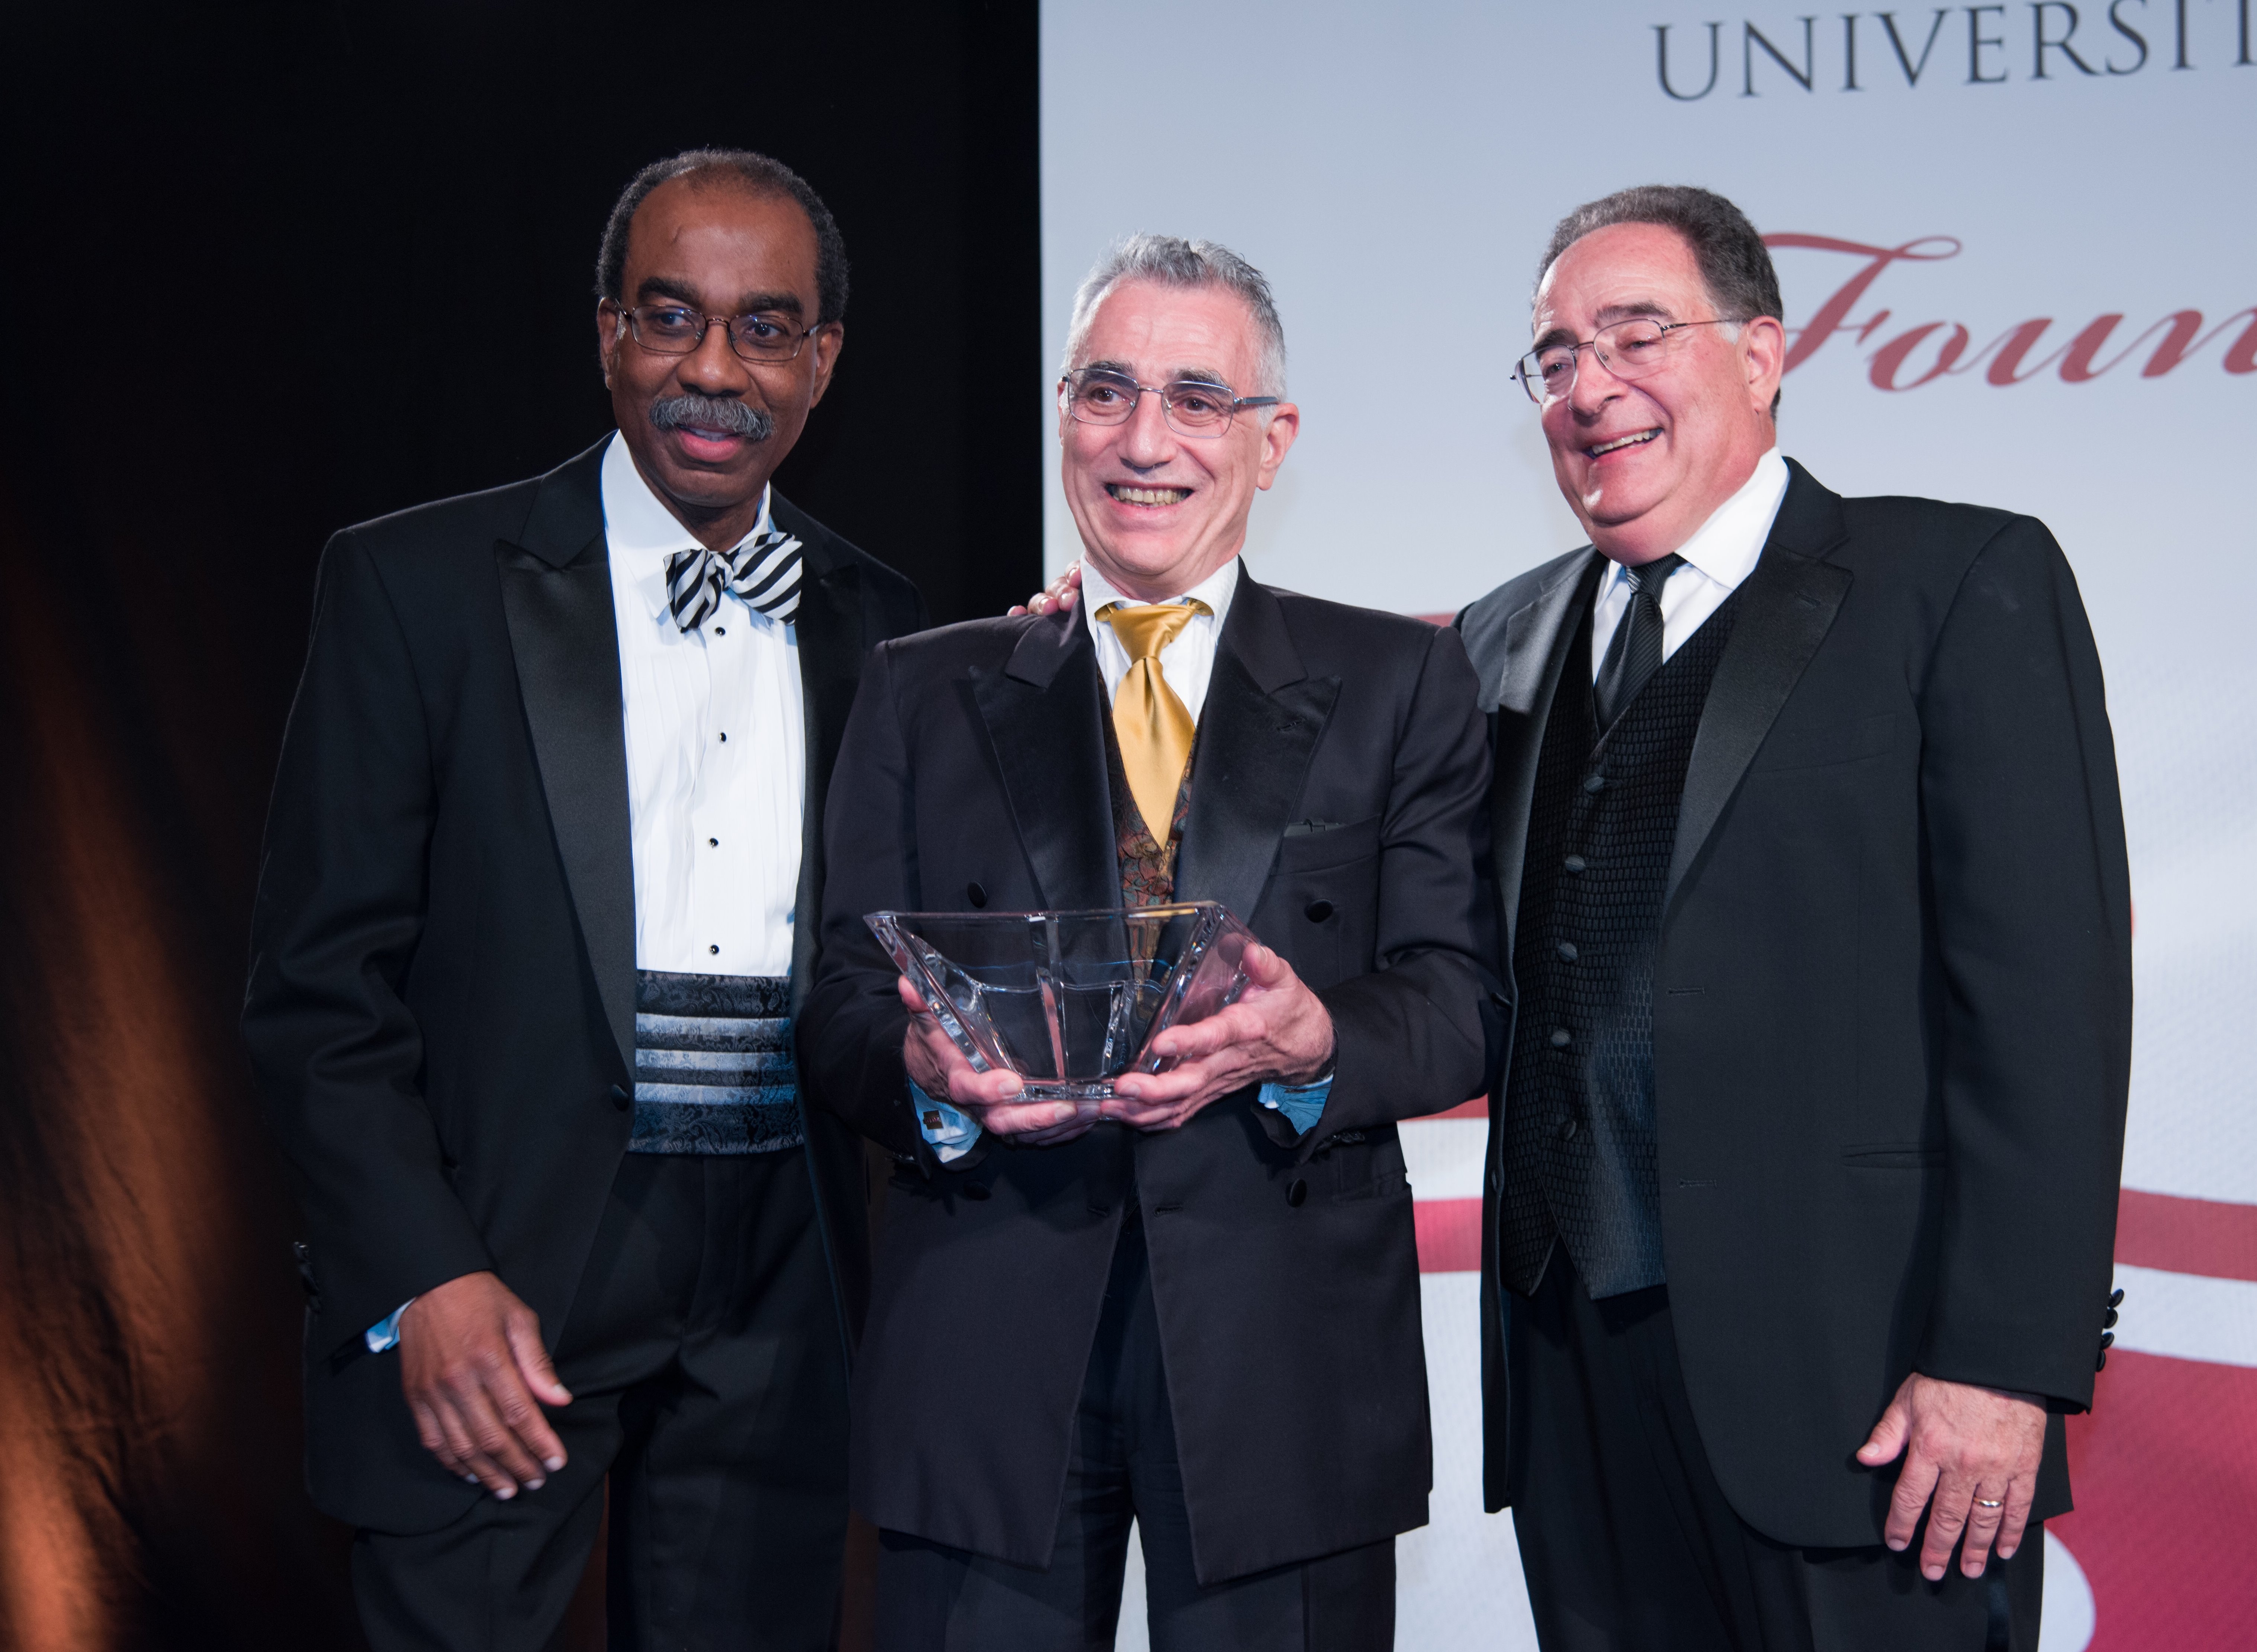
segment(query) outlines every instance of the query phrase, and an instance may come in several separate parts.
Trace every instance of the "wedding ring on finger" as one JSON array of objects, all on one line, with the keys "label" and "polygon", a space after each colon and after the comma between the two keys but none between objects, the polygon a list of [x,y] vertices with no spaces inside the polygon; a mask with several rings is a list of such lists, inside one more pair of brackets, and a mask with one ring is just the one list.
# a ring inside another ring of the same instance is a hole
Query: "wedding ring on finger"
[{"label": "wedding ring on finger", "polygon": [[1976,1507],[1989,1510],[1997,1510],[2003,1507],[2004,1499],[1990,1500],[1977,1498],[1972,1500]]}]

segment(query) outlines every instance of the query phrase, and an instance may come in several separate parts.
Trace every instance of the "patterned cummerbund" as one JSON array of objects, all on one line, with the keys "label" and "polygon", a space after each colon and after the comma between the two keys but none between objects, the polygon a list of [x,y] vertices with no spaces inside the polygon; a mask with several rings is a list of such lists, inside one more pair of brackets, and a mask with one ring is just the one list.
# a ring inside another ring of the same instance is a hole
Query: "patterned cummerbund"
[{"label": "patterned cummerbund", "polygon": [[718,975],[639,971],[636,1023],[636,1080],[631,1153],[740,1155],[799,1147],[804,1141],[797,1095],[788,978]]}]

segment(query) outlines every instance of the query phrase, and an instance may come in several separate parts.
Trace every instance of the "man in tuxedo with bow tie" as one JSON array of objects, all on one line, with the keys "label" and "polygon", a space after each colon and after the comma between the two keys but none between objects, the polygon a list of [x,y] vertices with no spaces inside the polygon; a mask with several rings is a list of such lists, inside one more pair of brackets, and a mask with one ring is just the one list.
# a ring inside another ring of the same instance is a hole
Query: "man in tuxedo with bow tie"
[{"label": "man in tuxedo with bow tie", "polygon": [[1560,223],[1544,258],[1521,379],[1589,545],[1519,576],[1459,616],[1495,727],[1496,896],[1512,1009],[1493,1107],[1483,1252],[1488,1506],[1511,1505],[1542,1644],[1567,1649],[2034,1648],[2047,1518],[2070,1507],[2062,1417],[2090,1404],[2107,1300],[2130,1046],[2130,923],[2125,842],[2099,664],[2072,575],[2049,533],[2033,518],[1916,499],[1842,499],[1778,450],[1775,413],[1785,351],[1778,282],[1762,238],[1732,203],[1702,189],[1647,187],[1590,203]]},{"label": "man in tuxedo with bow tie", "polygon": [[843,240],[818,195],[785,166],[748,151],[697,151],[646,167],[619,199],[598,253],[598,343],[618,431],[546,476],[343,530],[323,555],[309,656],[285,743],[265,845],[244,1032],[305,1209],[307,1471],[316,1503],[357,1528],[353,1569],[364,1624],[375,1648],[541,1648],[573,1596],[609,1501],[612,1645],[817,1648],[833,1637],[844,1535],[847,1361],[867,1287],[860,1144],[834,1117],[801,1106],[790,1032],[808,985],[822,881],[821,816],[830,768],[868,650],[923,623],[913,586],[790,505],[769,486],[838,364],[847,285]]},{"label": "man in tuxedo with bow tie", "polygon": [[[1395,1535],[1425,1521],[1431,1473],[1413,1218],[1396,1120],[1453,1106],[1478,1088],[1485,1053],[1484,909],[1475,874],[1487,757],[1472,676],[1454,633],[1267,587],[1239,561],[1250,509],[1288,454],[1300,415],[1284,398],[1284,337],[1263,277],[1220,246],[1144,235],[1117,247],[1079,289],[1058,396],[1063,484],[1086,552],[1082,609],[963,624],[880,648],[864,680],[833,782],[822,962],[800,1032],[810,1088],[894,1155],[872,1310],[855,1383],[853,1498],[882,1531],[877,1606],[881,1647],[1065,1648],[1112,1644],[1131,1522],[1142,1532],[1153,1644],[1161,1648],[1386,1648],[1392,1641]],[[1222,902],[1256,933],[1245,997],[1210,1020],[1160,1035],[1172,1071],[1123,1077],[1103,1105],[1023,1100],[1010,1074],[972,1072],[875,944],[861,915],[880,909],[998,911],[1139,907],[1173,899]]]}]

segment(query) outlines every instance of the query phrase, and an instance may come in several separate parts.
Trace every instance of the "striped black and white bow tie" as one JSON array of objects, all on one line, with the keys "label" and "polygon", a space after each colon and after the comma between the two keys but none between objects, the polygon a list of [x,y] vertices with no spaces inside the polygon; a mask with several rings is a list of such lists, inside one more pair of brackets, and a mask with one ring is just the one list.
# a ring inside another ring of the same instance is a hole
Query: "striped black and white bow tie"
[{"label": "striped black and white bow tie", "polygon": [[684,634],[697,630],[718,607],[724,590],[735,592],[755,610],[788,624],[798,606],[802,566],[802,542],[785,532],[772,530],[748,538],[730,552],[717,552],[704,547],[670,554],[665,567],[669,609]]}]

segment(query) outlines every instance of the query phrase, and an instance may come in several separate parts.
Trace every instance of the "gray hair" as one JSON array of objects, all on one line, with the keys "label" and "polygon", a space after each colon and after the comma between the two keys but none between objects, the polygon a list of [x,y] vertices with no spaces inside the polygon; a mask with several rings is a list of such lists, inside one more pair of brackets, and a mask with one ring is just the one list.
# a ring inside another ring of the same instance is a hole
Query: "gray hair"
[{"label": "gray hair", "polygon": [[1116,243],[1089,273],[1076,292],[1061,371],[1071,371],[1082,351],[1099,304],[1117,287],[1126,281],[1145,280],[1176,288],[1221,287],[1241,298],[1251,313],[1259,337],[1257,372],[1262,382],[1253,386],[1234,386],[1240,394],[1285,395],[1286,355],[1284,338],[1270,285],[1262,273],[1230,250],[1214,242],[1139,232]]}]

